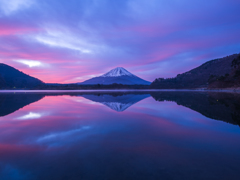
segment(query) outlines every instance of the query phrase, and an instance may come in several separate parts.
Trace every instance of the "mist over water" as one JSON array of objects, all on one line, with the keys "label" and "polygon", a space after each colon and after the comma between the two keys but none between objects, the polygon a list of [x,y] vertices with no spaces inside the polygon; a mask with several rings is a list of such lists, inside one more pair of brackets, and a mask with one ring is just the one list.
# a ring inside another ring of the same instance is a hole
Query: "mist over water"
[{"label": "mist over water", "polygon": [[236,180],[240,178],[240,94],[227,93],[185,92],[133,92],[129,93],[121,92],[101,92],[97,93],[89,92],[41,92],[37,93],[0,93],[0,180],[7,180],[23,179],[27,180],[74,179],[168,179],[231,179]]}]

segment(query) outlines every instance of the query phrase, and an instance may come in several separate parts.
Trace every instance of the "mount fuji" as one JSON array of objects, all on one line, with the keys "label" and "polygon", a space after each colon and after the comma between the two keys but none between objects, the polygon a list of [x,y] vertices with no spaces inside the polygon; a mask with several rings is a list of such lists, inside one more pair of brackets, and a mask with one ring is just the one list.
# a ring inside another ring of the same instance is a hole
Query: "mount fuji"
[{"label": "mount fuji", "polygon": [[105,74],[104,74],[101,76],[92,78],[81,83],[78,84],[90,85],[99,84],[107,85],[115,83],[119,84],[130,85],[150,85],[151,83],[151,82],[144,80],[134,75],[125,69],[121,67],[116,67],[118,68],[113,69]]}]

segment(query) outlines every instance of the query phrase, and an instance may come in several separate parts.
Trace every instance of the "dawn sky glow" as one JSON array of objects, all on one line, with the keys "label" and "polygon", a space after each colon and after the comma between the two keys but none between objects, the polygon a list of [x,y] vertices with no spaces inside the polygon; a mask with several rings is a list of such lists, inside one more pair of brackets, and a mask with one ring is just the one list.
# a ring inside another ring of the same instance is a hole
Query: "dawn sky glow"
[{"label": "dawn sky glow", "polygon": [[124,67],[132,73],[150,82],[159,77],[174,77],[178,74],[189,70],[209,60],[222,57],[240,52],[240,0],[212,0],[208,1],[176,0],[169,1],[163,0],[50,0],[0,0],[0,62],[14,67],[47,83],[66,83],[81,82],[90,78],[101,75],[116,67]]}]

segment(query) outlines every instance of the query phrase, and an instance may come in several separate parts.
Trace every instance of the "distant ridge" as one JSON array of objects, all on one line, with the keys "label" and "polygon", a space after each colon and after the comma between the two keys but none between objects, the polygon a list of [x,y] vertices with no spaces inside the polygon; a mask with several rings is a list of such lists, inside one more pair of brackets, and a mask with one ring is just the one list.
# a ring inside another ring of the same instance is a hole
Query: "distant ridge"
[{"label": "distant ridge", "polygon": [[125,69],[121,67],[118,67],[106,73],[101,76],[90,79],[78,84],[88,85],[103,84],[101,85],[115,84],[113,83],[128,85],[148,85],[152,84],[148,81],[142,79],[134,75]]}]

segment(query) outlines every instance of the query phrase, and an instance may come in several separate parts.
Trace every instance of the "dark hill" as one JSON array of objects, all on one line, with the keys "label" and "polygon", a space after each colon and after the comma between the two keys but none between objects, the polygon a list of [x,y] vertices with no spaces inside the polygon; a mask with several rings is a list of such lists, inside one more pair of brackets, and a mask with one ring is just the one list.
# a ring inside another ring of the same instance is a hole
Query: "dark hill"
[{"label": "dark hill", "polygon": [[154,81],[150,86],[150,88],[165,89],[176,89],[195,88],[206,88],[208,85],[208,81],[211,75],[212,76],[224,76],[225,74],[229,74],[232,70],[233,69],[232,64],[233,59],[235,59],[238,55],[239,54],[235,54],[230,56],[229,56],[219,59],[212,60],[207,62],[196,68],[182,74],[177,75],[175,78],[171,78],[167,79],[159,78]]},{"label": "dark hill", "polygon": [[240,86],[240,53],[239,56],[233,59],[235,60],[232,61],[232,65],[231,65],[233,68],[229,74],[228,73],[223,76],[213,76],[215,75],[210,76],[209,80],[208,81],[209,85],[208,87],[209,89],[220,88],[239,88]]},{"label": "dark hill", "polygon": [[1,89],[6,88],[12,89],[14,88],[18,89],[19,88],[32,88],[37,86],[43,84],[43,82],[36,78],[30,76],[12,67],[5,64],[0,63],[0,87]]}]

